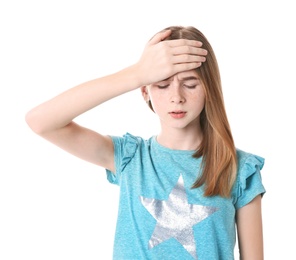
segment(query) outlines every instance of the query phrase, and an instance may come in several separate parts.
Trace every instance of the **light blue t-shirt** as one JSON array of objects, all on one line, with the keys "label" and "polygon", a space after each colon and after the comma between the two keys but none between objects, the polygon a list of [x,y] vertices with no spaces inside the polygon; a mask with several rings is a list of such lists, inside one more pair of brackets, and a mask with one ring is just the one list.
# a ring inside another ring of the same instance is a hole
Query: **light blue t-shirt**
[{"label": "light blue t-shirt", "polygon": [[264,159],[258,156],[237,150],[239,166],[237,179],[233,189],[231,198],[223,198],[219,196],[209,197],[203,197],[203,187],[195,189],[191,188],[198,175],[201,159],[192,158],[194,151],[174,150],[161,146],[154,136],[147,140],[127,133],[122,137],[112,137],[114,145],[116,173],[107,170],[107,178],[112,183],[120,186],[120,196],[113,256],[114,260],[207,260],[234,260],[234,249],[236,241],[235,218],[235,211],[248,203],[259,194],[265,193],[260,171],[264,163]]}]

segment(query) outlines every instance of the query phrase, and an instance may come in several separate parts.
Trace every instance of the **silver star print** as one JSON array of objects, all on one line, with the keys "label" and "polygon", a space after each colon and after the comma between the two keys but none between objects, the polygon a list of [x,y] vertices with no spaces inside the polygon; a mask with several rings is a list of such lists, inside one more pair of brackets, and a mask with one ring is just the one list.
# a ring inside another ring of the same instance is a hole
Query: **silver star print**
[{"label": "silver star print", "polygon": [[156,226],[148,244],[149,248],[150,249],[171,238],[175,238],[189,253],[194,259],[197,259],[196,245],[195,243],[193,231],[193,226],[208,217],[219,209],[213,207],[194,204],[188,204],[187,197],[182,176],[180,176],[177,183],[169,195],[168,200],[159,200],[140,196],[141,202],[157,222]]}]

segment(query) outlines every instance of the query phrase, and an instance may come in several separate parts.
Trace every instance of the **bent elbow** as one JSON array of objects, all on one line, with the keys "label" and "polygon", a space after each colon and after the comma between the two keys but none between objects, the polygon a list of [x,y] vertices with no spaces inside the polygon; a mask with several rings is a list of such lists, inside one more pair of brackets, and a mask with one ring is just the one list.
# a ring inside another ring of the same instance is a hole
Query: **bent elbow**
[{"label": "bent elbow", "polygon": [[25,120],[27,124],[31,129],[33,132],[39,135],[43,135],[41,134],[45,131],[42,129],[42,125],[41,123],[40,116],[39,118],[34,110],[30,110],[32,111],[27,112],[25,116]]}]

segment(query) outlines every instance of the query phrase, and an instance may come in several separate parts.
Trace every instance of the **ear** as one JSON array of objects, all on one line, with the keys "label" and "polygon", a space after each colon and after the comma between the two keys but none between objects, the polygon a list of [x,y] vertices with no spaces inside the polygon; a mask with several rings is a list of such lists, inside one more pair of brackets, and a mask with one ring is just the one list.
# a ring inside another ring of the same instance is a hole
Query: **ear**
[{"label": "ear", "polygon": [[141,88],[141,92],[143,97],[146,102],[148,102],[150,99],[147,88],[147,86],[142,86]]}]

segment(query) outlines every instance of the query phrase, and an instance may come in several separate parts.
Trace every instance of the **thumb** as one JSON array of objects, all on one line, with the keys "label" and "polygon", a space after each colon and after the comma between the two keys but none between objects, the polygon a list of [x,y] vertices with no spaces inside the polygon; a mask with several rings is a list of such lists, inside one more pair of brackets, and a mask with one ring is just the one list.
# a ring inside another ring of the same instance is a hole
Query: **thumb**
[{"label": "thumb", "polygon": [[148,43],[150,45],[156,44],[160,42],[170,35],[171,34],[171,30],[167,30],[160,32],[153,36]]}]

